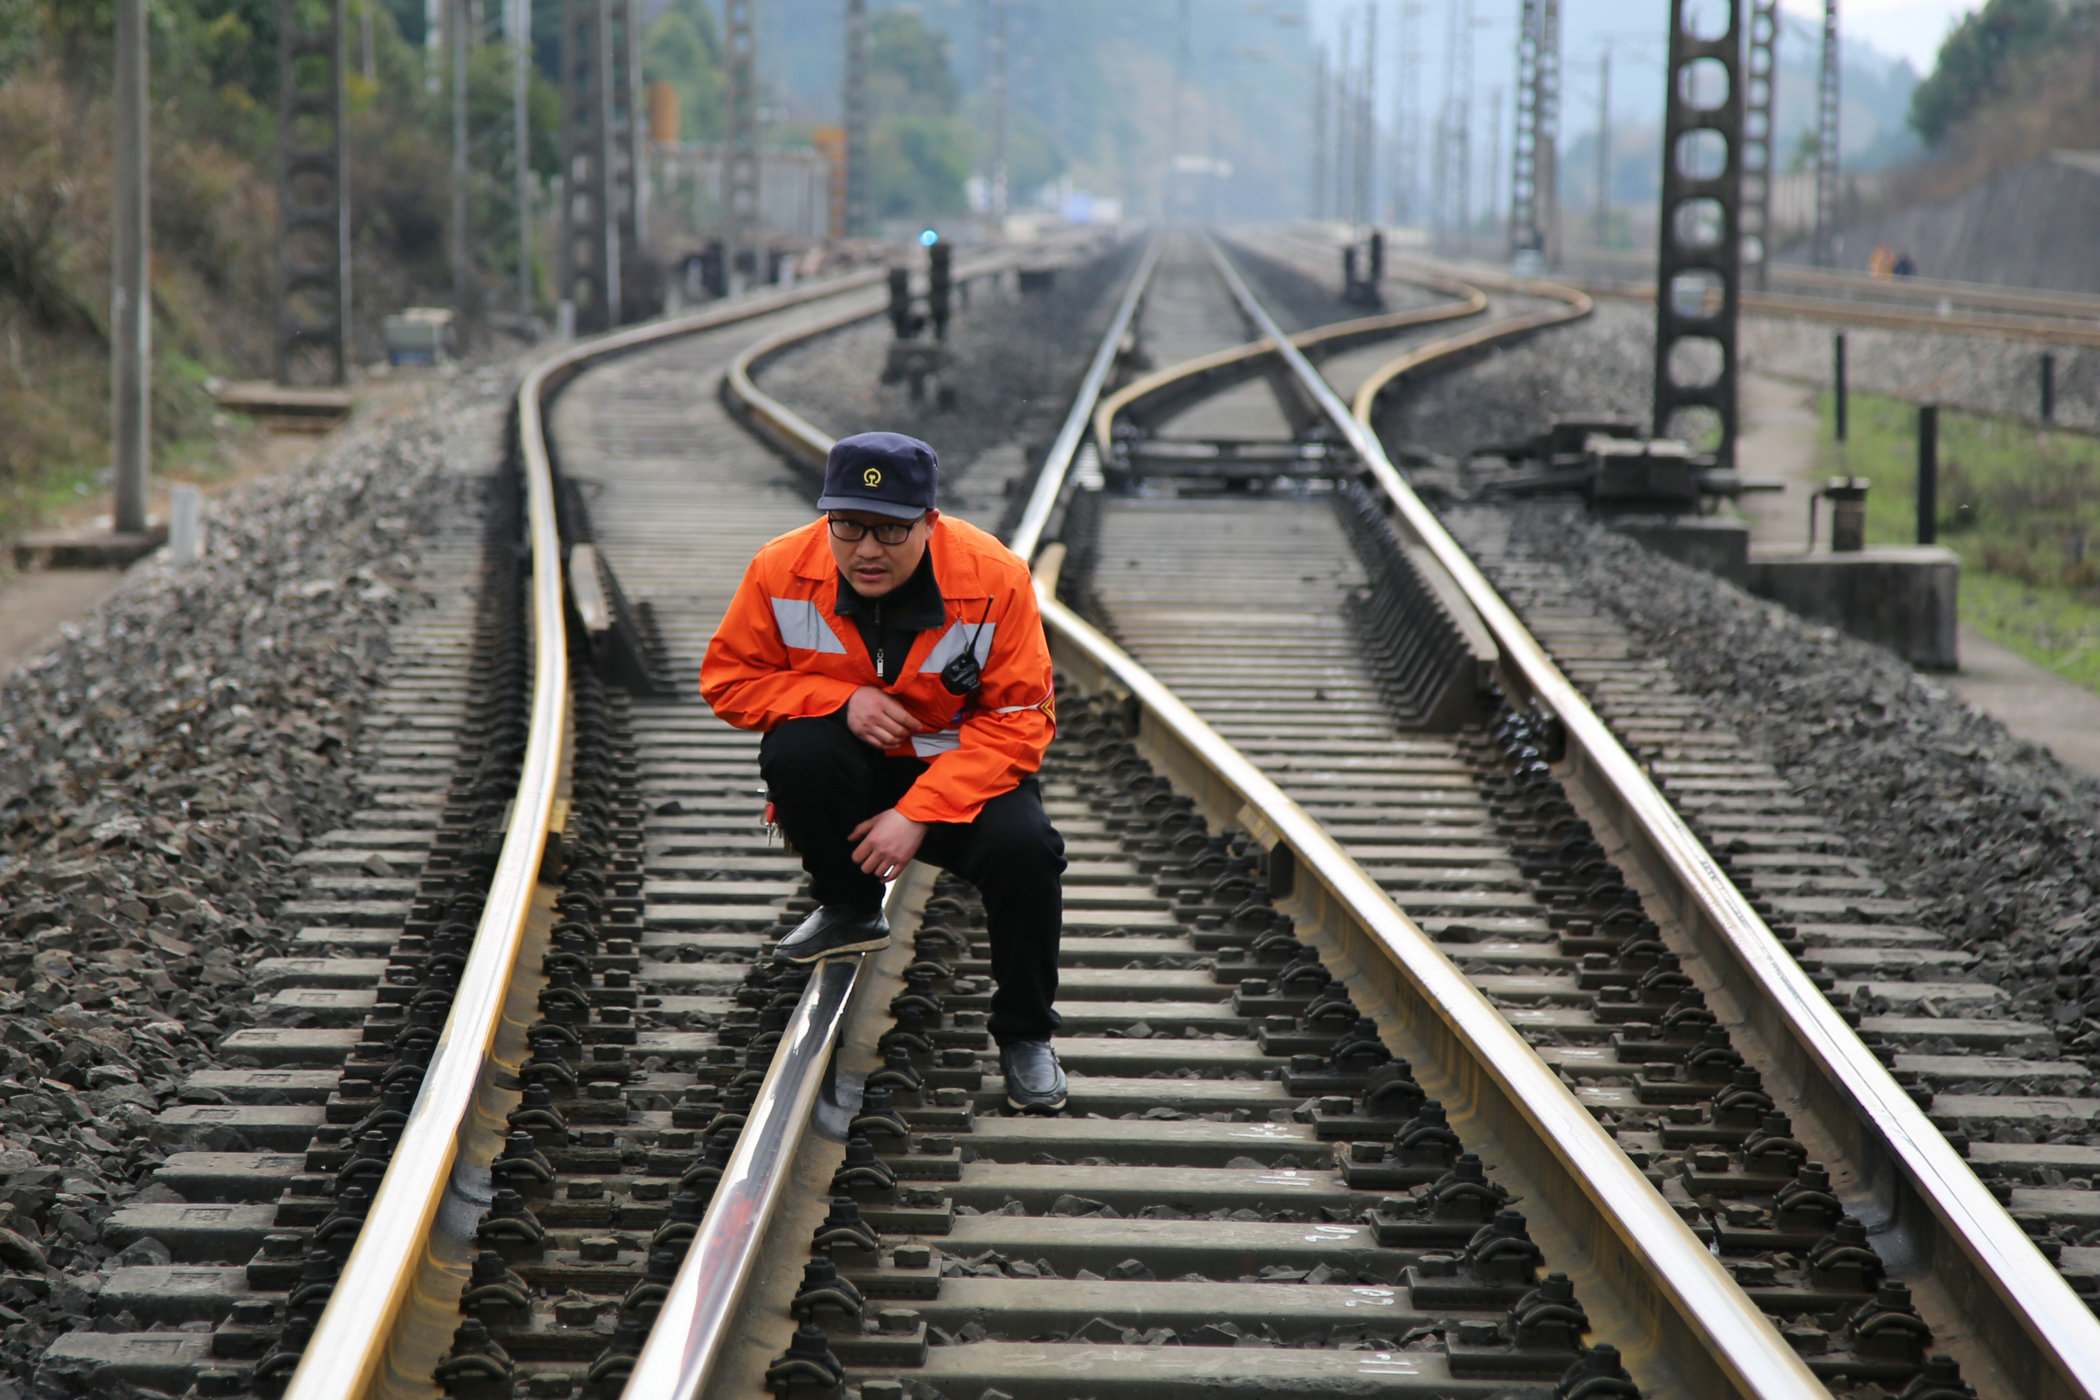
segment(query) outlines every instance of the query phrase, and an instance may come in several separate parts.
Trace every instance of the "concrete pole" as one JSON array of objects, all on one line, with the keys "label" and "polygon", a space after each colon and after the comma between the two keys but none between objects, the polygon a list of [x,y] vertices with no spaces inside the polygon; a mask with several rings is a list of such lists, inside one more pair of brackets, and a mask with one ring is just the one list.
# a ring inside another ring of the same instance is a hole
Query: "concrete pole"
[{"label": "concrete pole", "polygon": [[1177,164],[1181,152],[1184,94],[1188,76],[1190,33],[1188,0],[1179,0],[1177,11],[1177,47],[1171,122],[1162,203],[1164,218],[1172,223],[1180,217],[1179,182]]},{"label": "concrete pole", "polygon": [[146,529],[146,501],[150,462],[151,293],[148,279],[149,215],[148,77],[145,0],[116,0],[115,224],[112,299],[112,425],[114,480],[113,522],[116,533],[138,533]]},{"label": "concrete pole", "polygon": [[533,310],[532,252],[533,248],[530,189],[528,99],[532,43],[531,0],[511,0],[511,38],[513,69],[513,135],[518,256],[517,279],[520,317],[530,318]]},{"label": "concrete pole", "polygon": [[869,168],[869,119],[866,96],[867,32],[865,0],[846,0],[846,64],[843,106],[846,148],[846,235],[851,238],[867,237],[869,227],[870,177]]},{"label": "concrete pole", "polygon": [[450,254],[454,326],[463,333],[468,310],[468,252],[467,197],[468,168],[467,99],[469,0],[451,0],[447,7],[449,23],[446,38],[452,61],[452,101],[451,208]]},{"label": "concrete pole", "polygon": [[991,212],[995,224],[1002,228],[1009,209],[1008,127],[1009,123],[1008,0],[993,0],[993,140],[994,148],[990,195]]},{"label": "concrete pole", "polygon": [[1597,136],[1597,157],[1595,223],[1595,243],[1601,250],[1609,241],[1610,215],[1611,132],[1610,119],[1611,52],[1608,42],[1600,60]]}]

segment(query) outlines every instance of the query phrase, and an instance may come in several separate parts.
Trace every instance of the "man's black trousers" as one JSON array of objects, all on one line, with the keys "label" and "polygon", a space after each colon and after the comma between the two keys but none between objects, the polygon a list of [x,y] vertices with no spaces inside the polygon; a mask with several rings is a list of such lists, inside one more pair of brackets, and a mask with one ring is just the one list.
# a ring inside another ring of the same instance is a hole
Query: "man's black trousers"
[{"label": "man's black trousers", "polygon": [[[999,1043],[1049,1037],[1061,1023],[1055,1010],[1062,915],[1063,840],[1044,812],[1038,780],[1030,775],[1015,789],[987,802],[970,824],[930,824],[917,858],[965,878],[979,890],[984,904],[995,988],[987,1027]],[[854,864],[848,834],[863,821],[895,806],[928,764],[915,758],[891,757],[860,741],[836,718],[804,718],[786,722],[764,735],[760,751],[761,772],[775,804],[776,820],[801,857],[817,902],[873,911],[882,900],[883,883]]]}]

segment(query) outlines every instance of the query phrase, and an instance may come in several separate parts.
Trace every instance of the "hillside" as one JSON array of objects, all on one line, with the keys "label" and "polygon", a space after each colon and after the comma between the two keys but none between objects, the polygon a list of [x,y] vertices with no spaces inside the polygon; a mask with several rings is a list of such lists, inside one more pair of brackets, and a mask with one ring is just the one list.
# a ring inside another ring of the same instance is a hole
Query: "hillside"
[{"label": "hillside", "polygon": [[[103,494],[107,461],[112,133],[112,9],[107,0],[0,0],[0,355],[0,537],[16,532],[68,501]],[[209,376],[267,377],[272,370],[275,285],[276,0],[152,0],[149,12],[155,454],[163,473],[206,474],[223,436],[241,427],[215,411],[203,387]],[[405,304],[450,297],[444,254],[448,153],[442,93],[428,90],[422,53],[404,40],[383,0],[353,0],[349,90],[356,360],[376,358],[380,319]],[[469,93],[479,121],[493,124],[507,109],[503,56],[492,48],[478,56]]]}]

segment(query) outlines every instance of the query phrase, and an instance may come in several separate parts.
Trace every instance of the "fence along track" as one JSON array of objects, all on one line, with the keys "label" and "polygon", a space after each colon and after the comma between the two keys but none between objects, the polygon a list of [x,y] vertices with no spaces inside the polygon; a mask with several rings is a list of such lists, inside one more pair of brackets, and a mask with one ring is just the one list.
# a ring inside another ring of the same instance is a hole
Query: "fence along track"
[{"label": "fence along track", "polygon": [[1868,1223],[1891,1267],[1925,1289],[1921,1300],[1941,1334],[1973,1346],[1969,1360],[1983,1381],[1992,1371],[2018,1395],[2085,1396],[2100,1394],[2100,1323],[1875,1056],[1868,1051],[1624,748],[1386,458],[1369,426],[1378,398],[1435,361],[1419,349],[1399,358],[1360,390],[1347,417],[1398,526],[1433,552],[1466,592],[1503,651],[1505,690],[1539,702],[1566,727],[1568,781],[1594,824],[1615,836],[1615,855],[1632,864],[1645,895],[1672,911],[1705,991],[1737,1033],[1812,1150],[1845,1168],[1836,1188],[1852,1213]]}]

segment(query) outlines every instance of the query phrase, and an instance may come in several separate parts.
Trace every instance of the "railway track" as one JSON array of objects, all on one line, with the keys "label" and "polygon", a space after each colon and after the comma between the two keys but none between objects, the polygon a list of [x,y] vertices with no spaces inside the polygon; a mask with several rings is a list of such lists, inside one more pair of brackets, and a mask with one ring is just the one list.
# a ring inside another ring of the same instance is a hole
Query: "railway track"
[{"label": "railway track", "polygon": [[[807,519],[807,490],[706,391],[722,380],[742,419],[805,462],[825,440],[752,381],[755,359],[880,306],[856,287],[579,346],[532,375],[519,398],[517,514],[494,516],[478,645],[459,665],[463,598],[438,642],[456,668],[402,673],[433,733],[399,748],[398,823],[340,843],[419,878],[372,890],[343,873],[309,941],[328,963],[272,969],[286,1011],[206,1116],[250,1149],[172,1154],[165,1202],[119,1211],[109,1239],[158,1237],[175,1259],[112,1274],[98,1330],[60,1339],[52,1372],[200,1394],[543,1396],[858,1395],[1576,1394],[1961,1395],[1941,1351],[1986,1395],[2100,1394],[2092,1316],[1919,1111],[1916,1089],[1891,1078],[1396,471],[1359,419],[1447,357],[1582,309],[1536,283],[1483,291],[1430,280],[1421,306],[1297,338],[1359,402],[1354,418],[1252,297],[1230,259],[1176,237],[1135,273],[1013,539],[1064,599],[1044,606],[1066,688],[1044,790],[1070,849],[1062,1050],[1073,1109],[1056,1120],[1005,1116],[986,1032],[981,914],[968,888],[916,867],[890,894],[898,938],[886,953],[783,972],[760,954],[800,913],[799,869],[757,827],[755,743],[678,697],[754,542]],[[1709,844],[1784,807],[1684,705],[1637,692],[1655,670],[1567,608],[1476,520],[1460,528],[1652,767],[1693,798]],[[1840,880],[1803,844],[1727,852],[1771,914],[1788,875]],[[1107,389],[1131,320],[1168,370]],[[1796,922],[1788,942],[1850,946]],[[1103,472],[1145,488],[1108,498]]]}]

